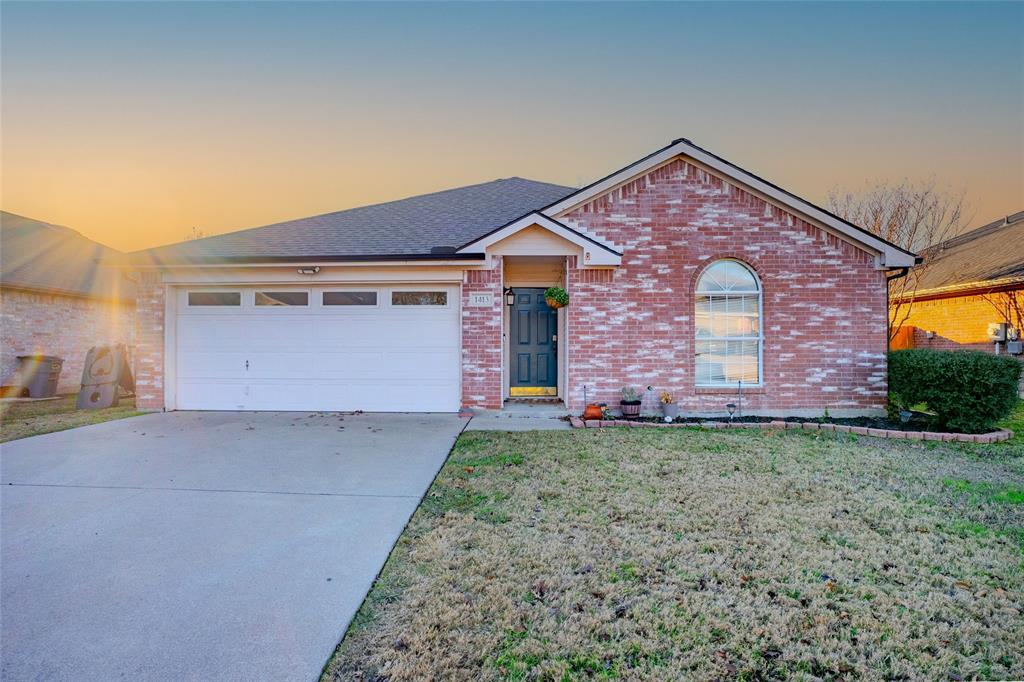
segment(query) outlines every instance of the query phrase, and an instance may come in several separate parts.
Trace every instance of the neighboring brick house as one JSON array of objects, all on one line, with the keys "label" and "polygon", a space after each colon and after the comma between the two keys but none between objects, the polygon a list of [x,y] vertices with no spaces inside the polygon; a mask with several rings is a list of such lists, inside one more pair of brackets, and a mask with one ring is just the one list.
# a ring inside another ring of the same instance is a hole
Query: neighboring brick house
[{"label": "neighboring brick house", "polygon": [[133,347],[135,289],[118,271],[99,267],[99,260],[119,253],[86,238],[74,230],[0,211],[0,341],[0,378],[5,386],[15,373],[18,356],[36,353],[61,357],[64,363],[57,389],[60,394],[79,390],[85,355],[92,346],[120,343]]},{"label": "neighboring brick house", "polygon": [[[912,329],[912,342],[902,344],[917,347],[941,349],[972,349],[990,352],[1006,352],[1005,344],[995,342],[988,337],[989,325],[995,323],[1021,324],[1006,308],[1016,298],[1019,311],[1024,309],[1024,210],[929,248],[922,252],[924,270],[912,295],[893,303],[902,306],[903,329]],[[905,331],[908,342],[911,335]]]},{"label": "neighboring brick house", "polygon": [[[915,264],[915,256],[685,140],[681,139],[582,189],[512,178],[127,254],[118,264],[139,274],[136,379],[141,407],[175,409],[454,411],[461,407],[496,408],[523,396],[548,396],[578,413],[587,399],[617,405],[621,386],[653,387],[645,396],[645,411],[657,411],[657,390],[671,390],[686,413],[722,413],[742,382],[744,411],[768,414],[858,414],[882,412],[886,401],[887,273]],[[557,312],[546,305],[542,292],[552,285],[566,288],[571,303]]]},{"label": "neighboring brick house", "polygon": [[1024,211],[1020,211],[929,248],[922,253],[924,268],[913,294],[893,302],[894,316],[903,321],[894,347],[913,347],[946,350],[971,349],[994,353],[1007,353],[1007,343],[989,338],[990,324],[1006,323],[1009,336],[1024,334],[1024,231]]}]

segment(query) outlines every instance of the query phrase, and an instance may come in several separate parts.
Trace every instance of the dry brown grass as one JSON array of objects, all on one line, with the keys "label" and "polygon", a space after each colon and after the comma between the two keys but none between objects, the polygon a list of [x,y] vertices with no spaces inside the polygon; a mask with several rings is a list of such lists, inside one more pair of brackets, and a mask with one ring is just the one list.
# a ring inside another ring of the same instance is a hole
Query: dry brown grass
[{"label": "dry brown grass", "polygon": [[329,679],[398,680],[423,679],[933,679],[1024,678],[1024,505],[1020,504],[1024,467],[1020,451],[786,432],[607,429],[561,432],[465,433],[397,546],[324,675]]},{"label": "dry brown grass", "polygon": [[135,409],[135,400],[133,396],[121,398],[120,403],[117,407],[93,410],[76,410],[76,394],[58,397],[52,400],[30,401],[6,401],[0,405],[0,443],[31,436],[54,432],[128,417],[141,415],[147,412]]}]

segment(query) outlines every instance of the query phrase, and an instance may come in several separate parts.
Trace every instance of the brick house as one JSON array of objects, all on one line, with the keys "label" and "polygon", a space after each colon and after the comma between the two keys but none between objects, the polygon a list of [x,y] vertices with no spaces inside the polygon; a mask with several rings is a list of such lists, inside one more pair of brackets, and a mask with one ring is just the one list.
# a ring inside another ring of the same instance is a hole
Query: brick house
[{"label": "brick house", "polygon": [[[746,412],[860,414],[882,411],[886,397],[887,273],[914,264],[915,256],[681,138],[582,189],[511,178],[132,253],[117,262],[138,274],[135,374],[140,406],[159,409],[454,411],[461,407],[497,409],[520,396],[548,396],[578,413],[587,399],[617,405],[621,386],[645,387],[645,411],[657,410],[657,390],[671,390],[685,413],[721,413],[742,385]],[[543,291],[553,285],[567,289],[570,305],[555,311],[544,302]]]},{"label": "brick house", "polygon": [[929,248],[922,253],[926,266],[912,295],[893,301],[894,312],[903,322],[898,346],[946,350],[969,349],[995,353],[1007,351],[1006,343],[989,338],[989,326],[995,323],[1006,323],[1018,332],[1023,331],[1020,316],[1024,309],[1024,211],[1020,211]]},{"label": "brick house", "polygon": [[79,388],[86,354],[91,346],[123,343],[132,349],[134,328],[135,291],[131,283],[115,270],[99,267],[99,261],[119,253],[86,238],[75,230],[0,211],[0,338],[0,377],[5,385],[14,374],[18,363],[17,356],[37,353],[64,358],[64,363],[57,389],[59,393],[76,392]]}]

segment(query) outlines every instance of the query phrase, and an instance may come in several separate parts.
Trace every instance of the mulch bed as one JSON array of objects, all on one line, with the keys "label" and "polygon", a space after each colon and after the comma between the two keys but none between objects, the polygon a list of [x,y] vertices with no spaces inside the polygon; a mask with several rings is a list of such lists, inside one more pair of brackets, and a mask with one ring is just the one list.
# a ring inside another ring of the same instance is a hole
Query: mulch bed
[{"label": "mulch bed", "polygon": [[644,427],[711,428],[786,429],[843,433],[895,439],[959,442],[992,443],[1008,440],[1013,437],[1013,432],[1005,429],[983,434],[972,434],[928,431],[923,429],[925,422],[921,419],[911,419],[907,424],[895,423],[883,418],[862,417],[848,418],[810,418],[788,417],[783,419],[759,416],[702,418],[690,417],[678,417],[667,423],[663,417],[643,416],[632,419],[622,419],[585,420],[572,416],[569,421],[574,428],[617,427]]},{"label": "mulch bed", "polygon": [[[752,423],[761,424],[776,421],[783,421],[789,423],[816,423],[837,424],[880,429],[910,431],[921,431],[928,430],[926,419],[919,417],[913,418],[906,423],[894,422],[884,417],[870,417],[866,416],[845,418],[825,417],[798,417],[794,416],[778,417],[751,415],[731,417],[705,417],[685,416],[681,415],[672,421],[677,422],[714,422],[727,424],[732,423]],[[660,416],[647,415],[635,418],[616,417],[612,420],[603,421],[618,421],[623,420],[656,423],[664,423],[664,417]]]}]

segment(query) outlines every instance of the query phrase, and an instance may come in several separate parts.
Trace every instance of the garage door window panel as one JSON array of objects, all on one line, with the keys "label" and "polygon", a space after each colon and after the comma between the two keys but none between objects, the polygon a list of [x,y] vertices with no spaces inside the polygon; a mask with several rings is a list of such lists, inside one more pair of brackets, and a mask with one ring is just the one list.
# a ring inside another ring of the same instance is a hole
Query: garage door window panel
[{"label": "garage door window panel", "polygon": [[286,291],[282,292],[264,291],[257,291],[255,295],[255,305],[258,307],[299,307],[308,306],[309,302],[309,292],[305,291]]},{"label": "garage door window panel", "polygon": [[393,291],[391,297],[391,302],[393,306],[417,306],[444,307],[448,305],[447,291],[409,291]]},{"label": "garage door window panel", "polygon": [[237,291],[190,291],[188,294],[188,307],[241,307],[241,292]]},{"label": "garage door window panel", "polygon": [[326,307],[376,307],[378,304],[378,295],[376,291],[356,291],[325,291],[322,295],[322,305]]}]

